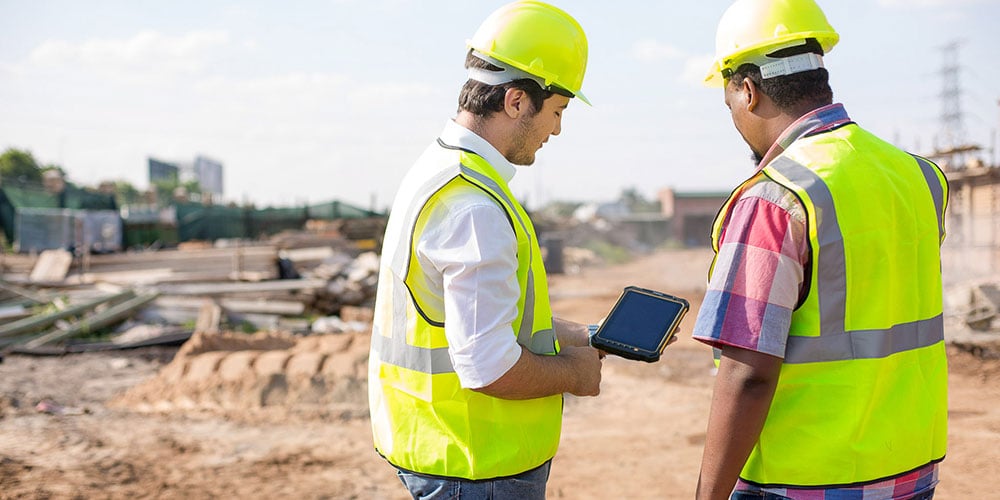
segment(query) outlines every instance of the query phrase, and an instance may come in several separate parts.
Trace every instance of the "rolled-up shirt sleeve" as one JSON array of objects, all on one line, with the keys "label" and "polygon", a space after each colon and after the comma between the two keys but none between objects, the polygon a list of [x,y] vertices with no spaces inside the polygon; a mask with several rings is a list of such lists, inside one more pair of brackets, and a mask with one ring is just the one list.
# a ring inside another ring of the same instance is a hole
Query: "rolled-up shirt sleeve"
[{"label": "rolled-up shirt sleeve", "polygon": [[444,218],[426,231],[418,245],[418,253],[442,275],[445,333],[449,345],[448,352],[462,387],[474,389],[484,387],[496,381],[516,363],[522,353],[512,326],[518,315],[517,305],[520,291],[517,281],[517,240],[506,213],[491,200],[452,207]]}]

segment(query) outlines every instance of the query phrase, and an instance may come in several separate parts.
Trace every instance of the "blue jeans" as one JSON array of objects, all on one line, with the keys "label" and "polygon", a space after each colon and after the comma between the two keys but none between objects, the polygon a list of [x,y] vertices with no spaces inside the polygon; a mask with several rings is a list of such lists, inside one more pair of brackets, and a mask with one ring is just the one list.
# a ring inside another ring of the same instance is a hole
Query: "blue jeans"
[{"label": "blue jeans", "polygon": [[415,500],[469,500],[544,499],[547,480],[549,475],[551,460],[538,467],[516,475],[487,480],[467,480],[455,478],[428,476],[397,469],[397,476],[409,491]]},{"label": "blue jeans", "polygon": [[[794,500],[789,497],[765,492],[757,492],[737,491],[732,493],[730,500]],[[934,488],[909,498],[908,500],[931,500],[934,495]]]}]

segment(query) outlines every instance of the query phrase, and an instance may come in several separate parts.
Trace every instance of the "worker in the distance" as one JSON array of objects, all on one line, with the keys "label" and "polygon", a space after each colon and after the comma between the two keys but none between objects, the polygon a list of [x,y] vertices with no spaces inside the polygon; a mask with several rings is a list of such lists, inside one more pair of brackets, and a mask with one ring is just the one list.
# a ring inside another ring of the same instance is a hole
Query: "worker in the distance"
[{"label": "worker in the distance", "polygon": [[716,57],[706,82],[721,87],[733,122],[759,163],[752,176],[735,190],[716,218],[713,233],[714,260],[708,288],[692,336],[716,348],[720,355],[697,494],[698,499],[931,499],[938,480],[938,464],[945,457],[947,428],[947,365],[943,335],[940,245],[943,239],[948,187],[944,174],[934,163],[903,151],[861,128],[833,98],[823,58],[840,38],[814,0],[736,0],[722,16],[717,31]]},{"label": "worker in the distance", "polygon": [[571,16],[556,7],[532,0],[504,5],[489,16],[467,44],[468,80],[460,91],[458,111],[405,176],[394,201],[383,244],[370,357],[369,392],[375,449],[398,470],[398,476],[414,498],[492,498],[543,499],[551,461],[559,444],[564,393],[591,397],[599,393],[602,361],[598,351],[590,347],[587,326],[553,319],[538,239],[530,218],[507,187],[517,165],[531,165],[541,145],[560,132],[563,115],[572,99],[586,101],[581,91],[589,51],[584,30]]}]

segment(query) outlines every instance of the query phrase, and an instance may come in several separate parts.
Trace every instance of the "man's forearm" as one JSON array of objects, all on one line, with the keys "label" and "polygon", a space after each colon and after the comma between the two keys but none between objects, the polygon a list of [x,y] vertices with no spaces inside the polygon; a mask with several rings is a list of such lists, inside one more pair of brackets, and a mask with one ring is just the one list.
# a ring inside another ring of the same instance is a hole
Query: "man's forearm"
[{"label": "man's forearm", "polygon": [[557,355],[539,355],[523,349],[517,362],[506,373],[493,383],[475,390],[494,397],[505,399],[531,399],[565,393],[570,393],[580,396],[593,396],[599,394],[600,374],[601,365],[598,350],[588,347],[566,347]]},{"label": "man's forearm", "polygon": [[697,499],[728,499],[744,465],[759,437],[772,401],[780,370],[781,359],[768,355],[738,348],[724,348],[714,390],[697,493]]}]

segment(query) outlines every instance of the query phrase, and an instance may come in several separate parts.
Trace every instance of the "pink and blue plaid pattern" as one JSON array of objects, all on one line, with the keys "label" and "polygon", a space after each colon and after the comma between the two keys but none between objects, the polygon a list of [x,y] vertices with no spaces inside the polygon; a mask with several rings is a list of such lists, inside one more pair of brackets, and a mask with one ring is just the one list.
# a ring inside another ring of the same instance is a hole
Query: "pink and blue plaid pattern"
[{"label": "pink and blue plaid pattern", "polygon": [[906,500],[918,494],[924,493],[938,484],[938,471],[937,464],[931,464],[896,478],[860,486],[830,489],[761,488],[747,483],[741,480],[737,481],[736,490],[757,492],[764,491],[798,500]]}]

